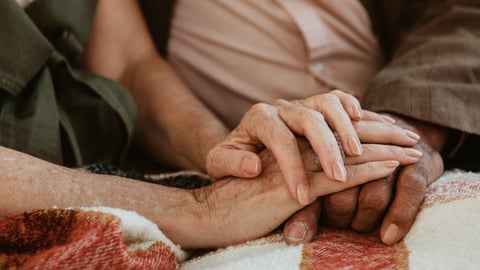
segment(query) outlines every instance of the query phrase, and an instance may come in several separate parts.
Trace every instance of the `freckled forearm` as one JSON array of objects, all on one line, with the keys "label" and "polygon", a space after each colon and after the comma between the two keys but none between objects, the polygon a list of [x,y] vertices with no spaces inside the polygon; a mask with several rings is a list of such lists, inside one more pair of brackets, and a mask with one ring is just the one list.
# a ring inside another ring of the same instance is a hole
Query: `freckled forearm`
[{"label": "freckled forearm", "polygon": [[155,48],[136,1],[101,0],[98,5],[92,30],[87,43],[84,58],[84,62],[89,70],[114,80],[119,81],[129,90],[136,104],[138,113],[136,135],[135,141],[152,157],[158,161],[181,168],[190,169],[205,170],[205,159],[210,148],[223,138],[227,132],[224,126],[188,88],[181,79],[165,60],[160,57]]},{"label": "freckled forearm", "polygon": [[151,56],[149,61],[140,61],[132,70],[124,81],[126,86],[131,92],[137,105],[138,110],[137,141],[157,160],[179,167],[189,169],[205,170],[205,161],[208,151],[225,137],[228,131],[215,115],[206,108],[204,104],[193,95],[188,88],[164,60]]},{"label": "freckled forearm", "polygon": [[4,216],[34,209],[77,207],[102,206],[125,209],[136,212],[155,222],[164,233],[175,242],[188,247],[192,241],[186,237],[199,229],[197,224],[201,224],[202,217],[197,209],[198,205],[190,191],[172,188],[114,176],[93,174],[85,171],[62,167],[4,147],[0,147],[0,181],[1,185],[0,194],[2,201],[0,205],[0,216]]}]

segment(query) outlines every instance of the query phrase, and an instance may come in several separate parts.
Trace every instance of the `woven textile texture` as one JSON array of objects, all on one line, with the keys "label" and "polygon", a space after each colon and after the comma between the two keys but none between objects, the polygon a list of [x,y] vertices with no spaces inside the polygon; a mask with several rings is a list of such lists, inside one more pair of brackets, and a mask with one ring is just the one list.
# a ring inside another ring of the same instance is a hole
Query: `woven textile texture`
[{"label": "woven textile texture", "polygon": [[100,212],[77,210],[48,209],[28,212],[0,219],[0,269],[174,269],[178,268],[178,263],[174,253],[169,246],[160,241],[153,243],[146,248],[130,250],[122,238],[121,222],[119,218],[113,215]]},{"label": "woven textile texture", "polygon": [[452,171],[446,173],[427,189],[426,197],[415,222],[405,239],[394,246],[383,245],[377,232],[366,234],[361,234],[351,231],[344,231],[326,228],[321,228],[315,240],[308,244],[296,246],[287,246],[283,241],[281,233],[276,233],[270,236],[257,240],[215,251],[180,264],[181,269],[189,270],[212,269],[218,270],[265,269],[291,270],[342,269],[480,269],[480,231],[477,226],[480,222],[480,174],[457,171]]},{"label": "woven textile texture", "polygon": [[428,188],[425,200],[414,224],[405,239],[392,247],[382,244],[377,232],[366,234],[322,228],[313,242],[303,245],[289,246],[284,243],[280,232],[255,240],[202,254],[186,260],[187,254],[165,237],[153,223],[134,213],[119,209],[98,208],[64,209],[42,209],[0,218],[0,269],[182,269],[186,270],[209,269],[283,269],[287,270],[340,269],[480,269],[480,231],[478,227],[480,220],[480,174],[456,171],[448,172]]}]

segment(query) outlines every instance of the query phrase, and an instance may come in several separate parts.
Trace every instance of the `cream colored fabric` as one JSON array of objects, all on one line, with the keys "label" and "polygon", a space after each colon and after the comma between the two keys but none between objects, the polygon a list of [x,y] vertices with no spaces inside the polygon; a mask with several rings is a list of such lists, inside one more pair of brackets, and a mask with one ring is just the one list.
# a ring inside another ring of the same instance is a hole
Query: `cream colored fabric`
[{"label": "cream colored fabric", "polygon": [[320,227],[320,231],[314,241],[303,245],[287,246],[280,232],[266,237],[211,252],[182,263],[180,269],[185,270],[235,270],[240,269],[273,270],[355,269],[407,269],[411,270],[440,269],[480,269],[480,231],[478,227],[480,220],[480,173],[472,173],[461,171],[447,171],[442,177],[428,187],[425,200],[413,225],[404,240],[392,246],[381,244],[378,232],[365,234]]},{"label": "cream colored fabric", "polygon": [[245,111],[253,104],[259,102],[271,102],[277,98],[296,99],[327,91],[332,88],[339,88],[352,91],[361,97],[370,81],[382,63],[380,50],[373,35],[367,13],[357,0],[332,1],[310,0],[201,0],[178,0],[172,26],[169,47],[169,60],[197,95],[230,127],[235,126]]}]

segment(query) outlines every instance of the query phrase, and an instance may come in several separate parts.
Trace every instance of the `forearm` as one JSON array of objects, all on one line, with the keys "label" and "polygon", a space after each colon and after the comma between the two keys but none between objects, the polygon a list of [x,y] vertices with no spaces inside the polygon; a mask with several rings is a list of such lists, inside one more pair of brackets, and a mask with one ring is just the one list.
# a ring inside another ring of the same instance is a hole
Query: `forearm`
[{"label": "forearm", "polygon": [[137,106],[138,118],[136,133],[136,142],[156,160],[183,168],[190,169],[205,170],[206,157],[209,150],[226,136],[228,130],[214,114],[208,110],[200,100],[194,96],[172,69],[169,64],[158,56],[156,52],[152,51],[141,58],[128,69],[121,81],[131,92]]},{"label": "forearm", "polygon": [[[267,149],[260,153],[264,167],[261,175],[253,179],[241,179],[233,177],[228,177],[211,185],[194,191],[197,201],[206,208],[205,223],[209,225],[201,236],[196,239],[207,246],[219,246],[230,245],[263,236],[269,233],[279,226],[291,215],[304,207],[289,195],[281,173],[275,159]],[[328,177],[320,170],[310,146],[299,141],[302,146],[302,155],[307,172],[310,189],[308,200],[310,204],[319,197],[330,194],[377,179],[390,175],[400,163],[391,160],[393,155],[406,161],[393,151],[365,151],[368,153],[360,160],[350,160],[347,169],[347,178],[346,182],[334,181]],[[382,152],[387,155],[376,155]]]},{"label": "forearm", "polygon": [[100,175],[62,167],[4,147],[0,147],[0,183],[2,187],[0,193],[2,200],[0,207],[0,215],[3,216],[24,211],[54,207],[64,208],[69,207],[98,206],[105,206],[130,210],[138,213],[155,222],[164,233],[175,242],[187,247],[195,240],[185,237],[191,235],[191,231],[196,231],[200,218],[197,203],[190,191],[166,187],[114,176]]},{"label": "forearm", "polygon": [[136,135],[136,142],[154,158],[159,161],[183,168],[205,170],[205,158],[208,150],[226,135],[227,131],[223,125],[191,92],[171,68],[169,64],[158,55],[151,39],[136,1],[100,0],[98,4],[92,31],[87,42],[84,57],[86,66],[92,71],[109,78],[119,81],[131,92],[138,111],[138,121]]},{"label": "forearm", "polygon": [[[2,199],[0,206],[0,216],[41,208],[59,207],[106,206],[134,211],[153,221],[171,240],[185,248],[219,247],[241,242],[262,236],[270,232],[282,223],[292,214],[303,207],[290,197],[274,159],[269,155],[264,155],[266,168],[258,178],[253,180],[232,178],[226,179],[193,191],[171,188],[114,176],[92,174],[55,165],[16,151],[0,146],[0,195]],[[376,162],[350,167],[347,182],[332,181],[321,172],[309,172],[309,179],[311,187],[310,202],[320,196],[336,192],[390,174],[398,166],[398,162],[388,163]],[[310,162],[315,167],[319,166]]]},{"label": "forearm", "polygon": [[[265,179],[256,181],[237,179],[222,181],[194,191],[176,189],[115,176],[94,174],[76,169],[71,169],[53,164],[19,152],[0,146],[0,195],[2,199],[0,206],[0,216],[27,211],[34,209],[103,206],[134,211],[154,222],[171,240],[185,248],[219,247],[265,235],[279,225],[291,214],[302,207],[289,197],[279,175],[272,176],[271,181]],[[272,203],[277,206],[271,209]]]}]

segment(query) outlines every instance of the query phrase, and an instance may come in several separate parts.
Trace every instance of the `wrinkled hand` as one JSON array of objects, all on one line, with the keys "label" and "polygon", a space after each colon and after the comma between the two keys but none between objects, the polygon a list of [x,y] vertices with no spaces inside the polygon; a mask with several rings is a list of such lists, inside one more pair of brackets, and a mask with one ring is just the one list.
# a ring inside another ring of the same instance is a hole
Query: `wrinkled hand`
[{"label": "wrinkled hand", "polygon": [[[445,130],[417,122],[408,123],[397,116],[390,116],[396,119],[398,125],[421,134],[421,138],[415,148],[424,154],[417,163],[404,166],[398,172],[380,180],[370,182],[359,187],[355,187],[326,197],[321,201],[319,200],[307,208],[304,213],[299,212],[286,224],[285,235],[287,242],[296,243],[310,241],[316,232],[320,213],[327,225],[339,228],[351,228],[360,232],[369,232],[375,229],[381,223],[380,233],[383,242],[387,244],[394,244],[403,238],[409,230],[415,219],[420,205],[424,198],[427,186],[438,178],[443,172],[443,161],[438,152],[443,146],[445,139]],[[301,230],[298,226],[293,225],[300,225],[309,228],[303,240],[298,240]],[[291,233],[292,239],[288,240]],[[415,155],[414,151],[409,153]],[[288,230],[293,230],[290,234]]]},{"label": "wrinkled hand", "polygon": [[352,156],[359,156],[363,151],[358,137],[352,125],[352,120],[367,119],[373,119],[381,121],[389,120],[371,112],[363,112],[356,98],[339,90],[335,90],[326,94],[318,95],[297,101],[277,100],[274,105],[262,104],[254,105],[244,116],[239,124],[224,141],[213,148],[208,154],[206,166],[209,175],[214,179],[219,179],[226,176],[233,176],[251,178],[260,175],[262,163],[257,154],[266,147],[272,152],[286,181],[287,187],[292,197],[298,200],[302,204],[306,206],[309,187],[296,140],[295,135],[305,136],[319,156],[326,175],[332,179],[345,181],[346,175],[341,152],[333,132],[336,131],[346,154]]},{"label": "wrinkled hand", "polygon": [[[194,191],[195,199],[200,205],[194,207],[203,211],[199,215],[204,220],[196,225],[195,235],[191,237],[191,246],[223,247],[263,236],[272,231],[280,225],[290,216],[304,206],[290,196],[285,184],[283,174],[279,169],[279,165],[269,150],[264,150],[259,155],[263,164],[262,174],[252,180],[243,178],[228,177]],[[363,157],[355,162],[359,164],[346,166],[346,182],[333,181],[322,171],[308,143],[302,142],[299,149],[307,176],[310,187],[310,191],[307,198],[309,204],[320,196],[329,194],[391,174],[399,165],[398,161],[387,160],[369,162],[372,157],[368,158]],[[392,147],[393,151],[401,151]]]}]

